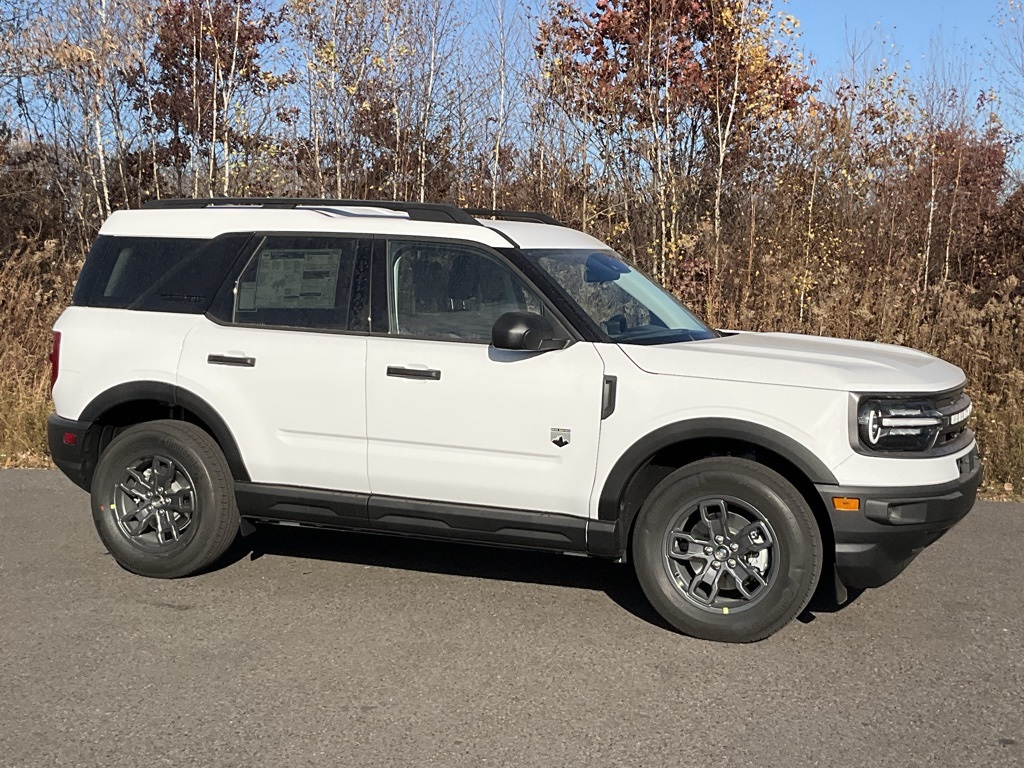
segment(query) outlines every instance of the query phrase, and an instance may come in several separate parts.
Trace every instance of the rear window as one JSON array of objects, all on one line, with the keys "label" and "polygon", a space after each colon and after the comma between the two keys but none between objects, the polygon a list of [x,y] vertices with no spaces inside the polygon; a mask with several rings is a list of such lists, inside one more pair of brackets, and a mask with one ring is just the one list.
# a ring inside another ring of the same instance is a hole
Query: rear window
[{"label": "rear window", "polygon": [[366,326],[365,311],[358,297],[365,292],[366,269],[359,271],[356,266],[369,264],[370,239],[334,236],[320,237],[287,235],[266,237],[243,269],[236,283],[230,319],[215,309],[214,315],[234,324],[331,331],[362,330]]},{"label": "rear window", "polygon": [[244,244],[249,238],[249,234],[231,234],[212,239],[102,236],[97,239],[87,258],[74,293],[73,304],[83,306],[197,314],[205,313]]}]

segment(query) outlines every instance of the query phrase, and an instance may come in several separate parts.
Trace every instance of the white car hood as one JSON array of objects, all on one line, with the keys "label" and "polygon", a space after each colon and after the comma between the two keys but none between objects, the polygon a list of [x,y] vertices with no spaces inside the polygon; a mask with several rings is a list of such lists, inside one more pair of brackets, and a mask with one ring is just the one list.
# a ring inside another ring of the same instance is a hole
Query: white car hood
[{"label": "white car hood", "polygon": [[892,345],[782,333],[749,333],[745,332],[705,340],[650,346],[624,344],[619,347],[641,369],[650,373],[855,392],[889,393],[906,392],[924,393],[945,391],[964,385],[965,375],[958,367],[920,351]]}]

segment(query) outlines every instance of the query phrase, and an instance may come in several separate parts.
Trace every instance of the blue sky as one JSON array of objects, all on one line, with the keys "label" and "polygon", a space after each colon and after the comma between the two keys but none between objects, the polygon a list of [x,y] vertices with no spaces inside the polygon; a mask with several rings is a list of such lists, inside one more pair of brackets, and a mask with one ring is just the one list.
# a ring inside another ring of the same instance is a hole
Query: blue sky
[{"label": "blue sky", "polygon": [[[978,66],[981,78],[986,80],[990,68],[986,53],[991,49],[990,42],[997,34],[995,16],[1006,0],[977,0],[954,2],[947,0],[790,0],[787,4],[777,0],[776,8],[799,19],[803,46],[808,56],[816,60],[815,74],[824,77],[835,72],[848,62],[848,41],[855,39],[859,42],[875,41],[877,53],[883,51],[882,40],[898,48],[897,62],[908,62],[916,73],[927,68],[932,40],[941,39],[945,49],[955,48],[973,66]],[[889,46],[885,50],[891,61],[893,57]]]}]

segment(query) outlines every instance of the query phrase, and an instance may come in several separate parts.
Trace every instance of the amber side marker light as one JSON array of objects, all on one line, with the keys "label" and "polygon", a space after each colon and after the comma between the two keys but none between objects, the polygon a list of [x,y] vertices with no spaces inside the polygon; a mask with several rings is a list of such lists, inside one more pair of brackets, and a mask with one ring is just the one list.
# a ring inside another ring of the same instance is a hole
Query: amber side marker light
[{"label": "amber side marker light", "polygon": [[842,497],[833,497],[832,501],[835,509],[839,511],[860,511],[860,501],[858,498]]}]

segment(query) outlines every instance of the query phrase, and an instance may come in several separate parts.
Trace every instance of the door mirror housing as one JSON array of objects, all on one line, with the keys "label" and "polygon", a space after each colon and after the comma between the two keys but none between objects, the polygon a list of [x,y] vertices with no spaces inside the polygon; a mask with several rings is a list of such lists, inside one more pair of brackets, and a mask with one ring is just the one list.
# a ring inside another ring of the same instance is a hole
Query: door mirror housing
[{"label": "door mirror housing", "polygon": [[548,319],[538,314],[523,312],[509,312],[500,316],[492,327],[492,343],[495,348],[518,351],[547,351],[565,348],[569,340],[556,339],[553,326]]}]

